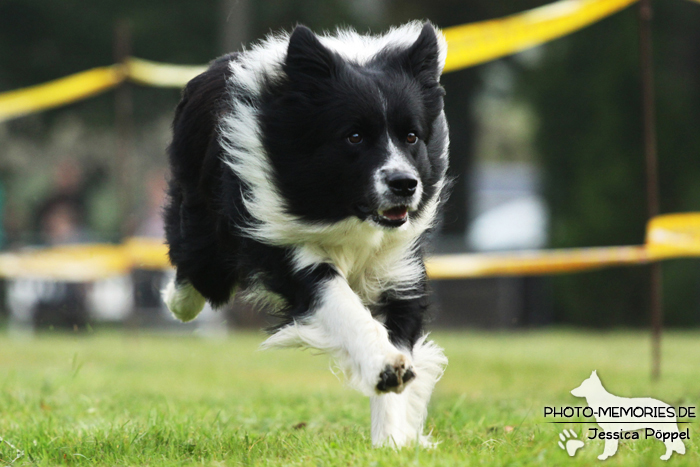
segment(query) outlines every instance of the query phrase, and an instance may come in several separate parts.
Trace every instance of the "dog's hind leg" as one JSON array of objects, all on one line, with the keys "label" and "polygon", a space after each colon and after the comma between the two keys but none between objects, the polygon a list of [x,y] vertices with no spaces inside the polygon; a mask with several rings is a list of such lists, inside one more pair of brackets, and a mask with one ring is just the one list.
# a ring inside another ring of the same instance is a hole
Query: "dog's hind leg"
[{"label": "dog's hind leg", "polygon": [[179,281],[174,277],[162,293],[164,301],[169,309],[178,320],[185,322],[190,321],[197,317],[204,307],[206,300],[188,281]]},{"label": "dog's hind leg", "polygon": [[400,394],[389,393],[370,397],[372,442],[374,446],[385,446],[400,447],[416,442],[425,447],[432,447],[436,444],[431,441],[430,434],[423,434],[424,426],[427,415],[427,406],[436,383],[442,375],[447,361],[442,349],[424,335],[420,338],[413,348],[412,355],[416,376],[413,382]]}]

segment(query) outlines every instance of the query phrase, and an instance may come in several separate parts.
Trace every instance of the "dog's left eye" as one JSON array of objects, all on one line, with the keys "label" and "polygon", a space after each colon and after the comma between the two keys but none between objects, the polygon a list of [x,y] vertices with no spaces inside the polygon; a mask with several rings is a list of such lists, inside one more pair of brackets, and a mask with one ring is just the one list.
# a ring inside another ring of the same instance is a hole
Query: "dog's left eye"
[{"label": "dog's left eye", "polygon": [[409,132],[406,138],[406,142],[409,144],[414,144],[416,143],[418,139],[417,135],[413,132]]},{"label": "dog's left eye", "polygon": [[362,142],[363,138],[361,134],[357,133],[354,133],[347,137],[347,140],[352,144],[358,144]]}]

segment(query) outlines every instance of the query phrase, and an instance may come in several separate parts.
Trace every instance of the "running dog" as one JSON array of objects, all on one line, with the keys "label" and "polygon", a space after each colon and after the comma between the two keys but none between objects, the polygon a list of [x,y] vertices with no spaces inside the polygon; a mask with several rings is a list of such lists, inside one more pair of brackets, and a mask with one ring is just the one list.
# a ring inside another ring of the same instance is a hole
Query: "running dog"
[{"label": "running dog", "polygon": [[216,59],[206,71],[189,82],[176,111],[169,154],[172,175],[164,218],[170,260],[178,272],[163,294],[168,307],[182,322],[194,319],[207,301],[216,308],[227,304],[237,290],[244,298],[264,305],[282,319],[263,347],[311,347],[333,355],[352,385],[370,397],[372,444],[399,447],[410,443],[431,444],[423,429],[431,393],[447,362],[441,348],[427,339],[422,327],[428,299],[423,255],[425,242],[447,193],[448,130],[443,107],[444,91],[439,82],[446,55],[446,39],[432,24],[413,22],[374,37],[342,29],[331,35],[318,35],[300,25],[291,32],[270,36],[245,51]]}]

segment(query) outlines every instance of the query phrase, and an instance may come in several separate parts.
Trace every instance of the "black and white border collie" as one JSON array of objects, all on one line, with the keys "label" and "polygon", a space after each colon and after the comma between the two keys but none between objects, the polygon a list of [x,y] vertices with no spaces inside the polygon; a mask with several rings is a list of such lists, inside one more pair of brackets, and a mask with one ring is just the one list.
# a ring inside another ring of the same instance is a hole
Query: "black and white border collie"
[{"label": "black and white border collie", "polygon": [[429,23],[412,22],[375,37],[342,30],[333,35],[318,36],[300,25],[290,34],[273,35],[248,50],[223,56],[188,84],[176,112],[169,155],[172,173],[165,216],[167,241],[176,276],[164,292],[164,300],[174,315],[185,322],[194,319],[208,300],[214,307],[225,305],[237,292],[270,308],[283,319],[263,347],[308,347],[331,353],[353,386],[370,397],[373,444],[399,447],[411,443],[432,444],[423,431],[429,397],[447,362],[441,348],[426,339],[422,326],[427,304],[423,244],[445,196],[448,159],[448,130],[443,108],[444,91],[439,82],[446,55],[446,43],[441,33]]}]

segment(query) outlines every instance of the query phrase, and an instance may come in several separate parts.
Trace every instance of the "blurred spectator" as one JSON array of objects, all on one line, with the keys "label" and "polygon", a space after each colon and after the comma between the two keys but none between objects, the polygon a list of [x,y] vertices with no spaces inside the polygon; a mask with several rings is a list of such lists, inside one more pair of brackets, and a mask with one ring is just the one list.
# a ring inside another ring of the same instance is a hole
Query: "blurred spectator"
[{"label": "blurred spectator", "polygon": [[[138,325],[154,325],[160,323],[164,319],[169,319],[169,315],[160,297],[160,290],[167,284],[166,272],[135,268],[132,272],[131,277],[133,282],[134,298],[133,318]],[[164,227],[162,217],[162,211],[167,186],[165,172],[162,168],[150,171],[145,180],[145,210],[142,214],[135,231],[136,236],[156,238],[164,240]]]},{"label": "blurred spectator", "polygon": [[2,180],[0,180],[0,251],[4,248],[5,237],[4,222],[5,221],[4,214],[4,193]]},{"label": "blurred spectator", "polygon": [[47,245],[55,245],[87,242],[90,238],[86,212],[86,201],[88,193],[99,176],[99,171],[93,173],[87,180],[84,176],[83,171],[75,160],[66,159],[58,163],[54,171],[52,193],[37,208],[35,214],[35,227],[41,243]]},{"label": "blurred spectator", "polygon": [[[93,171],[93,176],[86,180],[82,169],[75,160],[66,159],[58,163],[54,169],[52,193],[38,205],[35,214],[35,226],[41,244],[52,246],[87,242],[90,238],[86,212],[86,201],[88,192],[99,178],[99,171]],[[73,329],[82,328],[88,323],[88,309],[86,303],[86,284],[70,282],[19,279],[10,282],[8,301],[11,306],[13,320],[18,324],[32,324],[34,328],[64,328]]]},{"label": "blurred spectator", "polygon": [[82,243],[88,240],[87,230],[81,220],[79,209],[75,204],[68,200],[59,198],[54,198],[48,200],[42,208],[39,217],[39,230],[41,237],[41,242],[50,246],[75,243]]},{"label": "blurred spectator", "polygon": [[167,185],[165,176],[165,172],[161,169],[152,171],[146,178],[146,211],[137,228],[135,234],[139,236],[157,238],[164,238],[164,229],[162,215],[162,211],[165,198]]}]

